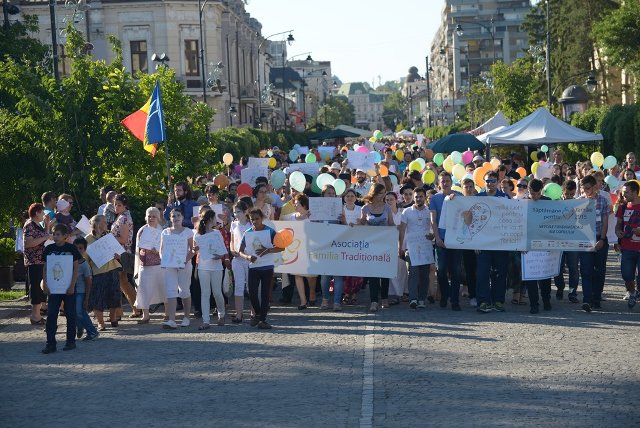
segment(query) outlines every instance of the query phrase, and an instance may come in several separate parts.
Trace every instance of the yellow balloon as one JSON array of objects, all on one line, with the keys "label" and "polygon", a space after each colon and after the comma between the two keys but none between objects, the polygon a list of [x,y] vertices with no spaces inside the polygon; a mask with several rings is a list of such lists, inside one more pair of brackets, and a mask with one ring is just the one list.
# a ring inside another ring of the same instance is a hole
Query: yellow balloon
[{"label": "yellow balloon", "polygon": [[591,155],[590,159],[592,163],[598,167],[601,167],[604,162],[604,156],[599,152],[595,152]]},{"label": "yellow balloon", "polygon": [[399,149],[395,152],[396,159],[399,161],[402,161],[404,158],[404,151],[403,151]]},{"label": "yellow balloon", "polygon": [[454,165],[453,159],[449,156],[444,160],[443,164],[443,168],[446,170],[444,171],[451,173]]},{"label": "yellow balloon", "polygon": [[428,184],[432,184],[435,180],[435,173],[431,170],[426,170],[422,176],[422,179],[423,183]]},{"label": "yellow balloon", "polygon": [[460,164],[457,164],[453,166],[452,171],[452,175],[460,181],[465,174],[466,172],[464,166]]},{"label": "yellow balloon", "polygon": [[499,159],[495,158],[492,158],[490,162],[491,166],[495,169],[499,167],[501,163]]},{"label": "yellow balloon", "polygon": [[223,157],[223,163],[228,166],[233,162],[233,155],[230,153],[225,153],[225,154]]},{"label": "yellow balloon", "polygon": [[531,153],[530,158],[531,156],[532,161],[536,162],[538,161],[537,152],[535,152],[535,151]]},{"label": "yellow balloon", "polygon": [[463,193],[463,189],[459,186],[457,185],[453,185],[451,189],[458,192]]},{"label": "yellow balloon", "polygon": [[534,162],[531,167],[531,171],[534,175],[535,174],[538,168],[539,164],[538,162]]},{"label": "yellow balloon", "polygon": [[421,171],[422,167],[420,163],[418,161],[414,160],[409,165],[409,170],[414,171]]},{"label": "yellow balloon", "polygon": [[276,166],[276,159],[274,158],[270,158],[268,162],[268,167],[274,169]]}]

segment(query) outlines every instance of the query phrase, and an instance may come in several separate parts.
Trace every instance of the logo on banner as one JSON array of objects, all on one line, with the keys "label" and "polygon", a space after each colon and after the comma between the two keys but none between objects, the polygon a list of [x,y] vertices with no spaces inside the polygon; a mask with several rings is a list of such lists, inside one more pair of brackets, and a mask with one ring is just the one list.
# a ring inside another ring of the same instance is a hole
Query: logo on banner
[{"label": "logo on banner", "polygon": [[300,247],[301,243],[300,239],[295,237],[295,231],[291,228],[287,228],[282,230],[288,230],[292,232],[294,238],[292,243],[281,253],[282,263],[284,265],[289,265],[295,263],[299,257],[298,250]]},{"label": "logo on banner", "polygon": [[462,235],[457,237],[457,240],[461,243],[472,240],[474,236],[482,230],[488,223],[491,217],[491,211],[488,205],[484,203],[476,203],[470,207],[470,209],[462,213],[464,221],[464,225],[461,231]]}]

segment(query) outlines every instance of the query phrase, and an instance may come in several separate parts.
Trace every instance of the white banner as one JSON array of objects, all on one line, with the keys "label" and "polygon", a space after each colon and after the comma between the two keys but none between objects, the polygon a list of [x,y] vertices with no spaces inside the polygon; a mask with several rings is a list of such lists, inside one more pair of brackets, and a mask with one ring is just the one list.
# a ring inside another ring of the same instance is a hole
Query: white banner
[{"label": "white banner", "polygon": [[166,268],[184,268],[186,265],[186,259],[188,252],[188,240],[179,235],[168,234],[162,236],[161,255],[161,267]]},{"label": "white banner", "polygon": [[334,154],[336,149],[334,147],[328,146],[321,146],[319,147],[318,148],[318,152],[322,161],[325,162],[331,160],[334,156]]},{"label": "white banner", "polygon": [[521,268],[522,280],[540,280],[552,278],[560,274],[562,251],[529,251],[521,254]]},{"label": "white banner", "polygon": [[143,230],[138,241],[138,247],[143,249],[150,250],[154,250],[159,251],[160,247],[161,239],[161,235],[162,229],[158,228],[151,227],[147,225]]},{"label": "white banner", "polygon": [[294,233],[294,241],[281,253],[276,272],[296,274],[339,275],[370,277],[395,278],[397,274],[398,258],[397,250],[398,236],[398,228],[391,226],[353,226],[308,222],[286,222],[276,221],[275,225],[277,230],[288,229]]},{"label": "white banner", "polygon": [[289,165],[286,172],[288,175],[295,171],[299,171],[305,174],[308,174],[314,177],[319,175],[319,171],[323,164],[317,163],[294,163]]},{"label": "white banner", "polygon": [[47,286],[51,294],[66,294],[68,288],[70,287],[73,274],[73,255],[57,255],[51,254],[47,256],[46,264],[47,268],[46,274]]},{"label": "white banner", "polygon": [[121,254],[125,252],[124,248],[122,246],[110,232],[87,247],[87,253],[96,266],[100,268],[113,259],[115,254]]},{"label": "white banner", "polygon": [[256,185],[256,178],[261,177],[268,177],[268,168],[255,168],[249,167],[241,170],[241,182],[246,183],[253,187],[257,186]]},{"label": "white banner", "polygon": [[339,220],[339,217],[342,212],[342,201],[340,198],[322,197],[311,197],[309,200],[309,204],[310,220],[319,221]]},{"label": "white banner", "polygon": [[405,241],[409,254],[410,262],[411,266],[418,266],[431,264],[435,264],[433,245],[431,241],[426,239],[424,233],[418,233],[414,234],[409,234],[405,235]]},{"label": "white banner", "polygon": [[253,262],[249,264],[250,268],[268,266],[276,264],[276,260],[278,257],[278,253],[266,253],[267,249],[273,248],[273,245],[271,241],[271,233],[267,230],[263,230],[259,231],[253,231],[244,233],[245,248],[244,252],[251,256],[255,256],[258,258]]},{"label": "white banner", "polygon": [[264,157],[266,158],[259,158],[251,157],[248,159],[248,163],[247,167],[249,168],[264,169],[268,169],[268,166],[270,158]]},{"label": "white banner", "polygon": [[361,169],[367,171],[375,169],[375,160],[376,158],[374,152],[363,153],[359,152],[352,151],[348,151],[347,154],[348,163],[347,166],[351,169]]}]

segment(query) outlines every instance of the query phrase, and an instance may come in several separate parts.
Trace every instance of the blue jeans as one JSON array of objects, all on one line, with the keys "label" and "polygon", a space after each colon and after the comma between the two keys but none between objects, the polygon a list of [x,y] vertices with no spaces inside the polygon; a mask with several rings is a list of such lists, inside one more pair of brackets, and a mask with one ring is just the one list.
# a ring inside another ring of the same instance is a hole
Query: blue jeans
[{"label": "blue jeans", "polygon": [[606,271],[606,264],[609,246],[606,240],[602,248],[596,251],[581,252],[579,256],[580,264],[580,273],[582,277],[583,303],[587,303],[591,304],[595,302],[600,302],[603,289]]},{"label": "blue jeans", "polygon": [[413,266],[409,265],[409,275],[408,279],[409,299],[412,300],[424,301],[426,298],[429,285],[429,274],[431,265],[428,264],[424,265]]},{"label": "blue jeans", "polygon": [[50,294],[48,297],[48,305],[46,325],[47,347],[56,348],[56,340],[55,336],[57,331],[57,321],[61,303],[64,302],[64,311],[67,322],[66,335],[66,344],[75,344],[76,328],[75,295],[61,294]]},{"label": "blue jeans", "polygon": [[509,253],[508,251],[495,250],[482,250],[477,256],[477,270],[478,268],[476,290],[478,304],[485,303],[490,305],[497,303],[504,303],[506,291],[506,276]]},{"label": "blue jeans", "polygon": [[621,252],[621,273],[622,277],[625,282],[630,282],[636,280],[636,273],[640,271],[640,252],[632,250],[626,250],[622,249]]},{"label": "blue jeans", "polygon": [[85,329],[88,335],[94,336],[98,333],[96,328],[92,322],[89,315],[83,306],[86,294],[84,293],[76,293],[75,298],[76,318],[77,326]]},{"label": "blue jeans", "polygon": [[[461,267],[461,250],[436,247],[437,269],[437,280],[441,295],[441,302],[447,302],[449,297],[452,304],[459,304],[459,298],[460,278],[459,274]],[[452,278],[449,284],[449,273]]]},{"label": "blue jeans", "polygon": [[579,281],[579,268],[578,264],[579,260],[579,252],[572,251],[570,252],[563,252],[561,264],[560,274],[554,278],[554,282],[559,292],[563,291],[565,287],[565,283],[563,273],[565,265],[568,269],[569,277],[569,296],[577,296],[577,289]]},{"label": "blue jeans", "polygon": [[[334,282],[334,304],[341,304],[343,291],[344,281],[344,276],[333,276]],[[329,293],[330,285],[331,275],[321,275],[321,286],[323,299],[329,300],[330,296],[330,291]]]}]

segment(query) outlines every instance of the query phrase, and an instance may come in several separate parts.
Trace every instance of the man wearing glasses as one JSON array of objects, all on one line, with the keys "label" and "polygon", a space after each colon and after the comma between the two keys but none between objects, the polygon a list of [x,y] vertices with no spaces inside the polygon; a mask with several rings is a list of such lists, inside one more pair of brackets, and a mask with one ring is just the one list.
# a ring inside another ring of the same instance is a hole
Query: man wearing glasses
[{"label": "man wearing glasses", "polygon": [[594,176],[588,175],[581,180],[581,188],[584,195],[577,199],[590,199],[595,201],[596,205],[596,243],[593,251],[580,252],[579,258],[580,262],[580,273],[582,277],[583,301],[582,309],[586,312],[591,312],[592,309],[600,309],[601,305],[601,297],[604,285],[607,258],[609,246],[607,238],[608,224],[608,218],[611,210],[611,206],[607,199],[600,194],[597,180]]},{"label": "man wearing glasses", "polygon": [[[476,250],[477,256],[477,277],[476,290],[478,305],[477,311],[483,313],[488,313],[493,311],[500,312],[505,312],[504,305],[506,290],[506,275],[507,269],[508,251],[498,250]],[[494,171],[490,171],[483,176],[487,187],[476,196],[488,196],[509,198],[508,195],[498,189],[498,174]]]}]

